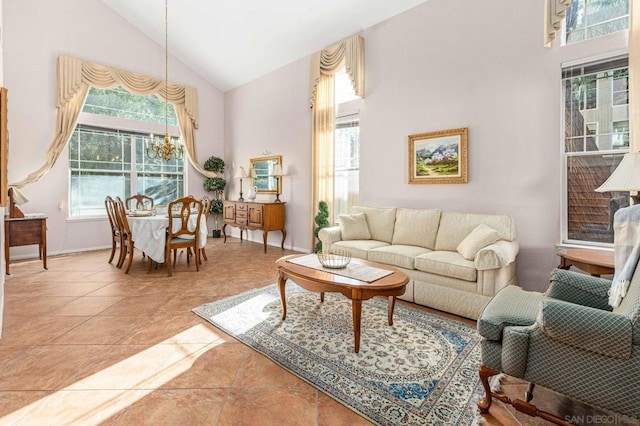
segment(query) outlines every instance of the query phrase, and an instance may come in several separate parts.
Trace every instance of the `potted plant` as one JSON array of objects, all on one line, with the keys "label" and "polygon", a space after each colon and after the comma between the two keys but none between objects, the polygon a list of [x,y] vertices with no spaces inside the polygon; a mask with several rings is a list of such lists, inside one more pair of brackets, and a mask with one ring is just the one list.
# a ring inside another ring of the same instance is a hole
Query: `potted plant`
[{"label": "potted plant", "polygon": [[212,238],[221,238],[221,232],[218,226],[218,220],[219,216],[223,213],[223,201],[219,199],[215,199],[211,201],[210,212],[214,217],[214,228],[215,228],[212,232]]},{"label": "potted plant", "polygon": [[224,172],[225,162],[221,158],[214,156],[210,156],[205,162],[203,166],[205,170],[217,173],[219,176],[207,178],[203,181],[204,189],[208,192],[213,192],[214,196],[212,199],[209,213],[214,215],[214,229],[212,232],[212,238],[220,238],[221,232],[218,226],[218,221],[219,215],[223,213],[223,206],[224,190],[226,186],[226,180],[222,176]]},{"label": "potted plant", "polygon": [[319,211],[314,220],[317,226],[314,229],[314,235],[318,240],[315,246],[315,253],[322,252],[322,243],[319,239],[319,231],[322,229],[330,226],[328,219],[329,215],[328,204],[324,201],[320,201],[318,205]]}]

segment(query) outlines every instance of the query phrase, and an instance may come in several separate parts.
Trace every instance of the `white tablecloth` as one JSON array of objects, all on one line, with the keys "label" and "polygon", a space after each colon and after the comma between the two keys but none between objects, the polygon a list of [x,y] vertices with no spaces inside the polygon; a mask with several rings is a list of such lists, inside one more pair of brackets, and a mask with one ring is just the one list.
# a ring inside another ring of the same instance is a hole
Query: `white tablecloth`
[{"label": "white tablecloth", "polygon": [[[166,238],[166,229],[169,223],[169,219],[164,215],[156,215],[154,216],[130,216],[127,218],[129,223],[135,247],[145,252],[150,258],[159,263],[163,263],[165,250]],[[199,236],[200,249],[206,245],[208,232],[207,228],[205,215],[203,214],[200,221]],[[195,228],[196,215],[190,217],[189,229]],[[180,229],[180,219],[173,220],[174,232]]]}]

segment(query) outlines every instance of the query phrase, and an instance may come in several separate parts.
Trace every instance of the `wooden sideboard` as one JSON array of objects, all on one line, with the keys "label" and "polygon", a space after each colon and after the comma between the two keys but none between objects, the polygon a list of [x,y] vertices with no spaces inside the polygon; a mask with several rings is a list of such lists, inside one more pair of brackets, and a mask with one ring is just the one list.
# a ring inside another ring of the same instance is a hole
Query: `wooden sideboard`
[{"label": "wooden sideboard", "polygon": [[39,256],[42,260],[44,269],[47,269],[47,247],[46,236],[47,232],[46,221],[46,216],[32,216],[13,218],[5,216],[4,220],[5,240],[5,256],[6,274],[10,274],[10,268],[9,264],[10,254],[10,247],[29,245],[33,245],[37,244],[39,247]]},{"label": "wooden sideboard", "polygon": [[229,201],[225,200],[223,203],[223,216],[224,224],[222,230],[224,237],[224,242],[226,242],[226,234],[225,230],[227,225],[240,228],[240,237],[242,241],[242,234],[245,229],[252,230],[263,230],[263,237],[264,251],[266,254],[267,248],[267,237],[269,231],[280,230],[282,233],[281,247],[284,251],[284,242],[286,237],[285,220],[285,203],[281,202],[277,203],[273,202],[259,202]]}]

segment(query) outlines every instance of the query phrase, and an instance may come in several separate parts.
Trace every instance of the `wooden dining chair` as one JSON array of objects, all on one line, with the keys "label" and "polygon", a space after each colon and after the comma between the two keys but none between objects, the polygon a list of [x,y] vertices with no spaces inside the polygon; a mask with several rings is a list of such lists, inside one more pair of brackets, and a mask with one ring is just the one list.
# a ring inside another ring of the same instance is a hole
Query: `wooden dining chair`
[{"label": "wooden dining chair", "polygon": [[[199,271],[200,258],[199,241],[200,222],[203,212],[203,202],[192,197],[184,197],[173,201],[168,204],[167,211],[169,222],[167,229],[167,235],[165,251],[165,262],[168,272],[168,276],[172,276],[172,269],[171,254],[174,253],[174,267],[175,265],[177,249],[187,249],[187,263],[189,263],[191,251],[188,249],[193,248],[195,260],[196,270]],[[178,225],[173,226],[176,221]]]},{"label": "wooden dining chair", "polygon": [[[122,253],[122,234],[120,229],[119,222],[116,217],[116,204],[113,198],[108,195],[105,199],[105,206],[107,213],[108,218],[111,231],[112,249],[108,262],[111,263],[114,258],[116,250],[116,247],[120,247]],[[119,259],[118,263],[121,261]]]},{"label": "wooden dining chair", "polygon": [[[211,205],[211,200],[206,196],[204,196],[201,201],[203,204],[203,212],[205,216],[205,221],[208,219],[210,211]],[[206,254],[205,247],[201,247],[201,255],[203,259],[208,262],[208,258]]]},{"label": "wooden dining chair", "polygon": [[125,203],[118,197],[116,197],[115,204],[116,219],[118,222],[120,228],[121,238],[121,250],[118,264],[118,268],[122,268],[127,257],[128,259],[125,274],[128,274],[132,264],[134,249],[134,243],[126,214]]},{"label": "wooden dining chair", "polygon": [[141,194],[137,194],[130,197],[126,198],[125,202],[125,206],[127,210],[150,210],[154,208],[154,199],[146,195]]}]

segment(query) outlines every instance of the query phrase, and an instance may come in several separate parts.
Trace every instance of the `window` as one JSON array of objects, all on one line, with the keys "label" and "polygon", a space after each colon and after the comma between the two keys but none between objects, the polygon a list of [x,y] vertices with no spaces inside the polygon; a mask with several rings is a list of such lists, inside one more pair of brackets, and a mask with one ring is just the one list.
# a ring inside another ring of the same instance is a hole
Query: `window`
[{"label": "window", "polygon": [[[624,154],[629,151],[629,117],[627,89],[628,61],[625,57],[604,62],[568,67],[563,70],[565,131],[564,144],[564,174],[566,190],[563,205],[564,219],[563,242],[600,245],[613,243],[613,216],[619,208],[628,205],[628,192],[612,193],[597,193],[593,191],[606,180],[621,161]],[[587,101],[585,85],[592,85],[591,81],[596,81],[597,95],[598,101],[592,109]]]},{"label": "window", "polygon": [[629,28],[629,0],[571,0],[571,6],[566,10],[565,29],[566,44],[568,44],[590,39],[619,31],[624,30]]},{"label": "window", "polygon": [[335,75],[335,88],[336,110],[337,114],[335,126],[334,171],[334,201],[333,206],[334,224],[340,214],[348,214],[353,206],[359,204],[359,119],[358,110],[360,98],[354,93],[348,74],[343,70]]},{"label": "window", "polygon": [[[184,160],[172,159],[166,162],[160,158],[151,160],[146,156],[145,149],[150,133],[163,134],[165,130],[165,102],[154,96],[140,96],[129,93],[120,88],[104,90],[91,88],[78,122],[69,142],[69,166],[70,172],[69,217],[105,216],[104,199],[108,195],[124,198],[136,193],[146,194],[154,198],[156,205],[163,205],[184,195]],[[174,107],[168,109],[171,135],[177,133]]]}]

